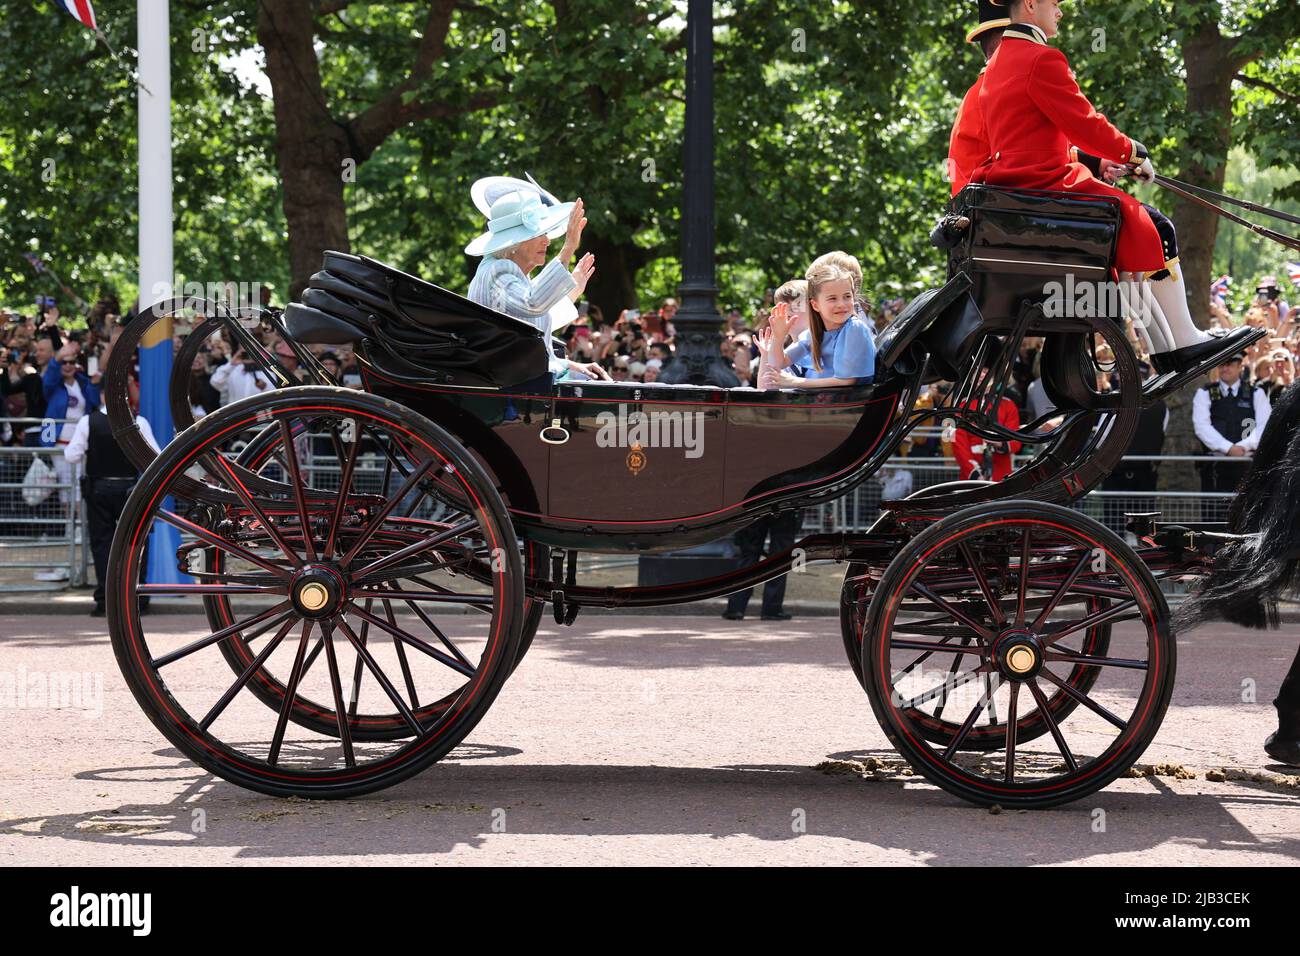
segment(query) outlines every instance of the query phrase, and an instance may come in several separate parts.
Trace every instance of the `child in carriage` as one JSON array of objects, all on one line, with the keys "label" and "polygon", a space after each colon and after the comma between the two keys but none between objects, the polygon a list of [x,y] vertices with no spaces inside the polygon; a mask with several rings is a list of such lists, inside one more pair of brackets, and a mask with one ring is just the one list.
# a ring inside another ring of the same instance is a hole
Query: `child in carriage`
[{"label": "child in carriage", "polygon": [[[797,340],[808,329],[807,294],[807,283],[804,278],[788,280],[772,292],[772,309],[782,308],[782,313],[788,320],[787,337]],[[770,327],[771,311],[763,319],[753,337],[754,346],[758,353],[758,363],[754,373],[754,380],[761,388],[763,378],[768,368],[763,336]],[[791,372],[803,378],[805,369],[791,365]]]},{"label": "child in carriage", "polygon": [[[783,388],[819,389],[868,383],[874,378],[876,353],[873,330],[859,304],[861,272],[854,257],[836,251],[821,257],[806,272],[807,328],[789,348],[782,347],[787,335],[793,331],[796,317],[789,302],[778,301],[758,343],[761,355],[759,382],[760,389]],[[803,369],[803,377],[793,373],[791,367]]]}]

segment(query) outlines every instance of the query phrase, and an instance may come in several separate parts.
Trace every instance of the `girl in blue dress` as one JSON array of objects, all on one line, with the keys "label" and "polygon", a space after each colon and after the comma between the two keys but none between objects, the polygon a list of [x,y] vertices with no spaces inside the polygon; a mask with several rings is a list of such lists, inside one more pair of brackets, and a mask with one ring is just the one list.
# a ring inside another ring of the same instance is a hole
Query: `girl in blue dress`
[{"label": "girl in blue dress", "polygon": [[[760,383],[761,388],[821,389],[870,383],[874,378],[876,357],[874,330],[858,310],[856,282],[852,273],[841,264],[819,260],[806,274],[808,286],[808,329],[789,348],[781,349],[791,323],[789,309],[778,305],[773,311],[761,345],[766,357],[766,367]],[[803,366],[807,375],[801,378],[788,371],[789,366]]]}]

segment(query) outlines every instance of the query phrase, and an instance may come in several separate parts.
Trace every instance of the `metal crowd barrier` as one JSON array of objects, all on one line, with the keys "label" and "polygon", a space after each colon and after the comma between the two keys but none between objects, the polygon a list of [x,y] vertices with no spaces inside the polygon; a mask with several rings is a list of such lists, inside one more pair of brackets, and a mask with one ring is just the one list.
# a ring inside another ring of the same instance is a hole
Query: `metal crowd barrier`
[{"label": "metal crowd barrier", "polygon": [[[19,444],[0,444],[0,587],[4,592],[47,591],[86,584],[89,561],[88,536],[84,530],[83,506],[79,484],[80,468],[64,461],[62,445],[42,446],[40,440],[59,435],[65,420],[0,419],[0,432]],[[38,459],[53,479],[35,485],[28,481],[29,471]]]},{"label": "metal crowd barrier", "polygon": [[[896,457],[889,458],[878,473],[843,498],[805,510],[804,527],[807,532],[865,531],[869,529],[882,511],[882,503],[888,498],[901,498],[927,487],[960,479],[958,470],[953,460],[940,457]],[[1158,490],[1152,491],[1114,490],[1099,488],[1085,496],[1075,507],[1123,535],[1125,512],[1159,511],[1166,521],[1224,521],[1233,493]],[[1223,456],[1125,456],[1123,462],[1208,463],[1227,461]]]},{"label": "metal crowd barrier", "polygon": [[[0,444],[0,588],[6,591],[49,590],[86,584],[91,564],[79,484],[79,469],[66,467],[61,446],[45,447]],[[848,495],[833,502],[804,510],[804,533],[868,530],[878,517],[887,498],[903,497],[926,487],[960,478],[952,459],[918,454],[914,443],[912,455],[891,457],[879,472]],[[1098,489],[1088,494],[1076,507],[1122,534],[1124,512],[1157,511],[1170,521],[1223,520],[1233,495],[1229,493],[1112,490]],[[322,488],[331,484],[326,476],[341,472],[335,456],[317,443],[300,440],[299,451],[305,471],[325,473],[314,480]],[[33,460],[39,456],[59,473],[41,503],[29,506],[23,498],[24,481]],[[1156,461],[1167,465],[1223,462],[1222,456],[1128,456],[1123,461]],[[24,429],[59,426],[64,422],[0,419],[0,428],[11,426],[15,439],[34,439]],[[361,462],[358,473],[359,484],[382,485],[380,462]],[[938,438],[938,429],[914,432],[919,439]],[[52,571],[60,580],[36,580],[37,573],[49,578]]]}]

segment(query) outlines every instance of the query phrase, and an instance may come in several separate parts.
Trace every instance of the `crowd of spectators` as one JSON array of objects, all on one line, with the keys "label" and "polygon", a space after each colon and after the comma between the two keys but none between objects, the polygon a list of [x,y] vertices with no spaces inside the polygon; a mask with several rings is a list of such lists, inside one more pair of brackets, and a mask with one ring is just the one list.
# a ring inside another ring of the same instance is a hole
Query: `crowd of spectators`
[{"label": "crowd of spectators", "polygon": [[[21,313],[0,308],[5,364],[1,379],[0,444],[50,445],[58,440],[40,427],[48,418],[74,422],[94,400],[117,331],[123,323],[119,301],[111,296],[103,298],[85,315],[63,316],[52,298],[42,297],[34,308]],[[667,297],[651,310],[626,309],[608,320],[597,305],[580,301],[577,320],[558,333],[573,360],[601,364],[615,381],[654,383],[675,357],[677,300]],[[191,366],[190,398],[196,418],[243,397],[274,387],[253,359],[218,332],[203,343]],[[725,310],[720,356],[741,385],[757,387],[759,366],[758,334],[766,327],[775,289],[769,289],[747,317],[738,306]],[[311,349],[345,386],[361,387],[361,379],[352,350],[344,346]],[[862,306],[877,328],[883,328],[905,306],[903,299]],[[297,374],[297,359],[287,344],[262,331],[262,342],[291,373]],[[175,344],[178,350],[189,330],[178,327]],[[65,368],[71,389],[57,387]],[[138,380],[132,380],[133,398],[138,401]]]},{"label": "crowd of spectators", "polygon": [[4,365],[0,377],[0,420],[0,444],[54,445],[61,436],[40,425],[45,419],[75,421],[97,402],[101,367],[111,347],[109,330],[116,319],[116,300],[104,299],[91,311],[88,323],[79,319],[76,330],[62,318],[53,300],[42,296],[30,314],[20,314],[0,307],[0,332],[4,353]]},{"label": "crowd of spectators", "polygon": [[[0,444],[53,445],[62,436],[40,426],[47,418],[73,422],[96,402],[102,372],[121,324],[119,303],[112,296],[101,299],[85,317],[65,318],[52,298],[42,298],[24,314],[0,308],[5,367],[0,377]],[[674,360],[677,302],[669,297],[648,312],[626,309],[611,321],[594,304],[578,303],[579,318],[560,333],[573,360],[601,364],[615,381],[654,383]],[[1300,327],[1274,277],[1265,277],[1241,321],[1272,331],[1247,354],[1239,377],[1274,400],[1282,388],[1294,381],[1300,356]],[[193,362],[190,395],[196,417],[227,403],[274,387],[253,359],[218,333],[204,344]],[[758,386],[759,338],[774,305],[772,288],[747,316],[734,306],[725,310],[720,357],[742,385]],[[1041,419],[1053,410],[1041,379],[1041,340],[1025,339],[1006,394],[1022,423]],[[956,435],[936,428],[913,437],[900,451],[904,455],[953,458]],[[348,347],[314,349],[323,363],[346,385],[360,388],[361,381],[354,355]],[[879,331],[905,307],[904,299],[887,299],[878,303],[862,301],[859,308]],[[293,351],[273,335],[264,333],[263,343],[292,374],[299,374]],[[948,398],[952,383],[938,382],[923,389],[919,405],[942,405]],[[1228,328],[1236,324],[1226,307],[1211,303],[1212,323]],[[1104,345],[1098,352],[1098,388],[1111,388]],[[1140,342],[1132,338],[1144,370],[1149,370]],[[179,328],[175,343],[179,349],[187,330]]]},{"label": "crowd of spectators", "polygon": [[583,302],[578,304],[579,318],[560,332],[572,360],[585,363],[593,362],[602,366],[615,381],[656,382],[665,364],[672,360],[673,346],[676,331],[672,321],[677,311],[677,302],[670,298],[664,300],[660,308],[643,313],[634,309],[623,310],[615,320],[607,321],[598,306]]},{"label": "crowd of spectators", "polygon": [[[597,305],[584,303],[578,305],[579,318],[559,333],[573,361],[594,362],[604,367],[615,381],[654,383],[675,356],[676,332],[673,320],[679,309],[674,298],[665,298],[657,309],[644,312],[633,309],[624,310],[612,321],[606,319]],[[739,307],[728,307],[724,313],[720,351],[724,365],[733,371],[740,386],[758,386],[759,357],[758,335],[767,325],[773,305],[774,289],[769,288],[748,319]],[[905,299],[889,299],[875,307],[870,303],[862,303],[863,309],[880,331],[904,308]]]}]

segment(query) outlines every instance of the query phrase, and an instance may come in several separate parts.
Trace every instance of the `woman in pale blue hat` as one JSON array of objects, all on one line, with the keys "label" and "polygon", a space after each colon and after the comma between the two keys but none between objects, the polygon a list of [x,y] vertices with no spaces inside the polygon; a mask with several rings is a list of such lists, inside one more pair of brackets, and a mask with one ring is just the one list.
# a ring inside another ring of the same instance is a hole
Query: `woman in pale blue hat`
[{"label": "woman in pale blue hat", "polygon": [[[595,268],[595,256],[586,253],[570,273],[567,264],[577,250],[585,223],[583,202],[559,203],[535,185],[520,183],[520,189],[497,191],[488,205],[488,230],[465,247],[466,254],[483,257],[469,288],[469,299],[500,312],[536,325],[546,336],[549,345],[555,332],[573,320],[577,314],[573,304],[581,295]],[[557,378],[610,378],[603,368],[593,363],[579,363],[553,355],[550,368]],[[546,264],[549,241],[562,235],[566,237],[559,255]],[[476,205],[487,204],[481,190],[475,189]],[[545,262],[545,266],[535,279],[529,275]]]}]

